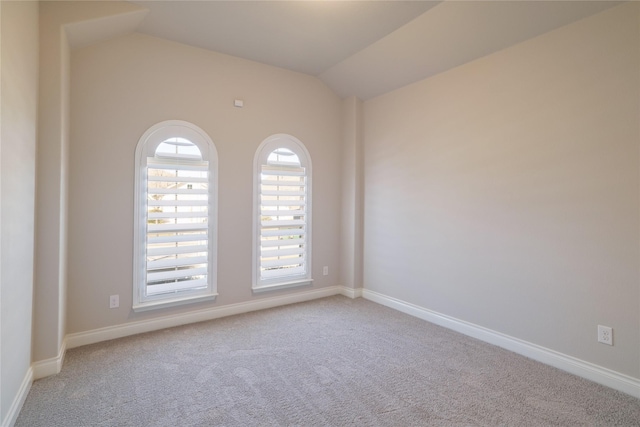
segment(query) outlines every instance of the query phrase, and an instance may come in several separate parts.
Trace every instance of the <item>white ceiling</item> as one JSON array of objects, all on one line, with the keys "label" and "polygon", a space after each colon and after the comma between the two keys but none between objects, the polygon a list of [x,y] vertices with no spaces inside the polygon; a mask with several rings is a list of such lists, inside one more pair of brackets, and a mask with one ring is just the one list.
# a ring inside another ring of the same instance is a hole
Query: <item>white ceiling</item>
[{"label": "white ceiling", "polygon": [[205,1],[132,1],[150,11],[137,31],[147,34],[170,39],[195,46],[313,75],[318,75],[410,21],[437,3],[413,1]]},{"label": "white ceiling", "polygon": [[135,31],[206,49],[317,76],[342,97],[355,95],[362,99],[367,99],[465,63],[596,13],[620,3],[615,1],[380,1],[367,0],[351,1],[138,1],[130,2],[148,10]]}]

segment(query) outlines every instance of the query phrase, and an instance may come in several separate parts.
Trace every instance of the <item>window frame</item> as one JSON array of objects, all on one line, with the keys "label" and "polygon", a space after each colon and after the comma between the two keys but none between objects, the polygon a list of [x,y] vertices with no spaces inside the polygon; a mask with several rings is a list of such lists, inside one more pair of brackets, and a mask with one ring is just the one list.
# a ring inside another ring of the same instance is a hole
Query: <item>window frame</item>
[{"label": "window frame", "polygon": [[[276,134],[267,138],[259,145],[254,156],[253,223],[252,291],[257,292],[309,285],[313,283],[312,272],[312,165],[309,153],[304,144],[294,136],[286,134]],[[288,149],[298,156],[301,167],[305,167],[305,242],[304,246],[305,262],[304,260],[305,270],[304,274],[275,277],[268,279],[262,279],[260,274],[261,234],[262,225],[261,216],[261,182],[262,166],[267,164],[267,160],[270,154],[280,148]]]},{"label": "window frame", "polygon": [[[205,131],[192,123],[180,120],[168,120],[156,124],[149,128],[138,141],[135,152],[134,195],[134,236],[133,271],[133,308],[135,312],[215,299],[217,295],[217,263],[218,211],[218,155],[214,143]],[[202,156],[202,160],[208,162],[207,225],[207,288],[198,290],[185,290],[174,294],[146,295],[147,275],[148,185],[147,175],[148,159],[153,158],[159,145],[170,138],[185,138],[197,146]]]}]

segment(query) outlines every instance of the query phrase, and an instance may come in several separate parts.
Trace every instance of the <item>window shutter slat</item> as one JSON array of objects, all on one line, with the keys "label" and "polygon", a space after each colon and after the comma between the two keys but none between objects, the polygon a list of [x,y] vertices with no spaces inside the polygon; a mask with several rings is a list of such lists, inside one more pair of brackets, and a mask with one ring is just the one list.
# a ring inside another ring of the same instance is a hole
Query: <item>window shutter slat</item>
[{"label": "window shutter slat", "polygon": [[300,227],[299,229],[262,229],[260,233],[262,237],[288,236],[298,236],[305,235],[306,231]]},{"label": "window shutter slat", "polygon": [[261,209],[260,213],[264,216],[273,216],[271,217],[280,216],[303,216],[307,213],[303,210],[285,210],[265,209]]},{"label": "window shutter slat", "polygon": [[208,227],[207,223],[179,224],[148,224],[148,232],[151,233],[174,232],[183,232],[202,231],[206,231]]},{"label": "window shutter slat", "polygon": [[192,289],[205,288],[208,284],[206,279],[197,279],[193,280],[185,280],[177,282],[166,283],[160,284],[153,284],[147,286],[147,293],[152,296],[167,293],[172,293],[176,291]]},{"label": "window shutter slat", "polygon": [[261,240],[261,250],[265,248],[280,246],[282,247],[287,246],[297,246],[306,244],[304,239],[293,238],[295,239],[287,239],[267,240],[265,239]]},{"label": "window shutter slat", "polygon": [[264,270],[260,273],[263,279],[269,279],[277,277],[285,277],[292,276],[301,275],[306,273],[306,267],[292,267],[294,268],[280,269],[268,270]]},{"label": "window shutter slat", "polygon": [[207,253],[208,245],[189,245],[179,246],[171,245],[173,246],[159,247],[152,247],[147,250],[147,256],[152,257],[164,255],[173,255],[193,253]]},{"label": "window shutter slat", "polygon": [[169,218],[174,219],[197,218],[207,218],[208,214],[207,210],[200,210],[202,211],[188,212],[149,212],[148,217],[150,220],[156,219],[165,219]]},{"label": "window shutter slat", "polygon": [[262,207],[267,206],[281,206],[300,207],[304,207],[305,203],[304,200],[299,200],[295,201],[291,200],[261,200]]},{"label": "window shutter slat", "polygon": [[266,268],[280,267],[289,266],[302,266],[304,261],[304,257],[295,257],[291,258],[284,258],[273,260],[262,260],[261,262],[263,267]]},{"label": "window shutter slat", "polygon": [[260,184],[264,187],[267,186],[292,187],[290,188],[300,187],[304,187],[304,182],[299,178],[288,178],[288,180],[283,180],[271,179],[268,177],[262,179]]},{"label": "window shutter slat", "polygon": [[264,228],[285,227],[302,226],[306,225],[304,220],[270,220],[268,221],[262,221],[261,225]]},{"label": "window shutter slat", "polygon": [[208,178],[204,177],[182,177],[162,176],[158,176],[150,175],[148,177],[148,181],[158,182],[156,181],[165,182],[169,182],[173,183],[175,182],[194,183],[207,183],[209,182]]},{"label": "window shutter slat", "polygon": [[182,153],[173,153],[169,154],[159,153],[155,155],[160,159],[165,158],[170,160],[168,161],[183,160],[201,160],[201,155]]},{"label": "window shutter slat", "polygon": [[199,195],[203,195],[208,194],[208,189],[189,189],[181,188],[183,189],[165,188],[149,188],[149,194],[167,194],[171,195],[175,194],[186,195],[192,195],[196,194]]},{"label": "window shutter slat", "polygon": [[284,256],[295,255],[300,255],[305,253],[305,249],[303,247],[289,248],[282,248],[278,249],[273,247],[264,247],[263,245],[261,252],[262,258],[268,258]]},{"label": "window shutter slat", "polygon": [[199,268],[188,269],[180,270],[174,270],[162,272],[148,272],[147,276],[147,280],[148,284],[152,284],[153,282],[157,282],[177,279],[195,276],[206,275],[207,273],[207,267],[201,267]]},{"label": "window shutter slat", "polygon": [[188,242],[201,241],[205,241],[209,238],[206,231],[204,232],[193,233],[187,234],[173,234],[157,236],[147,236],[147,242],[149,245],[154,244],[173,243]]},{"label": "window shutter slat", "polygon": [[164,207],[162,206],[170,207],[174,207],[185,206],[183,207],[207,206],[209,201],[205,200],[149,200],[148,206],[153,207]]},{"label": "window shutter slat", "polygon": [[302,191],[298,191],[280,190],[262,190],[262,195],[265,196],[278,196],[285,197],[290,196],[288,197],[304,196],[306,192]]},{"label": "window shutter slat", "polygon": [[[195,265],[206,264],[207,260],[207,256],[198,256],[190,257],[175,257],[165,258],[153,261],[147,261],[147,267],[148,271],[174,267],[191,266]],[[181,271],[186,271],[184,270],[178,270]]]},{"label": "window shutter slat", "polygon": [[295,161],[275,160],[268,160],[268,166],[274,167],[283,166],[289,168],[298,168],[300,167],[299,162]]}]

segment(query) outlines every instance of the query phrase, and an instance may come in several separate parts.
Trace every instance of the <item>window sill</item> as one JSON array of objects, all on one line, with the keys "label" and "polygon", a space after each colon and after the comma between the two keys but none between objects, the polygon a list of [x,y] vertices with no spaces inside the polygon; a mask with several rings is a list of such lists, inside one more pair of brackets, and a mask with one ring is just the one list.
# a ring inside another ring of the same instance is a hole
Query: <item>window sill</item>
[{"label": "window sill", "polygon": [[158,309],[182,305],[192,303],[206,301],[215,300],[218,294],[211,294],[188,297],[177,298],[173,299],[166,299],[141,303],[133,306],[133,312],[141,312]]},{"label": "window sill", "polygon": [[280,282],[271,284],[255,286],[252,287],[252,291],[255,293],[259,293],[269,291],[282,289],[289,288],[307,286],[312,284],[313,279],[303,279],[287,282]]}]

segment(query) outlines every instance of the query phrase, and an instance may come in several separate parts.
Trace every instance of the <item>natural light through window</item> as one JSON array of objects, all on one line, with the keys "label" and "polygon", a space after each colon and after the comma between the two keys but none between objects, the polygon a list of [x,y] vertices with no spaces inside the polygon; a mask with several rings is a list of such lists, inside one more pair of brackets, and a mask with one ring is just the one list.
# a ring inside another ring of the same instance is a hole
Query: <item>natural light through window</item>
[{"label": "natural light through window", "polygon": [[276,135],[263,142],[256,155],[256,166],[255,201],[256,223],[254,238],[254,290],[268,289],[279,287],[306,284],[311,283],[310,264],[310,244],[311,240],[310,225],[311,212],[310,207],[310,162],[308,154],[301,142],[289,135]]},{"label": "natural light through window", "polygon": [[[148,159],[148,186],[148,220],[146,246],[147,258],[147,295],[154,295],[177,292],[184,289],[201,289],[206,287],[207,270],[208,214],[208,163],[202,161],[200,152],[194,144],[183,138],[173,138],[163,142],[159,145],[154,157]],[[175,159],[188,159],[189,165],[178,164]]]},{"label": "natural light through window", "polygon": [[[215,207],[215,196],[211,183],[215,171],[210,157],[216,152],[200,130],[194,127],[191,132],[186,132],[190,127],[181,122],[174,123],[152,134],[153,139],[144,143],[137,163],[144,167],[139,171],[138,198],[139,217],[136,226],[138,263],[136,280],[137,285],[134,291],[134,307],[139,309],[182,302],[193,299],[215,296],[215,240],[213,222]],[[162,137],[180,131],[184,136]]]}]

